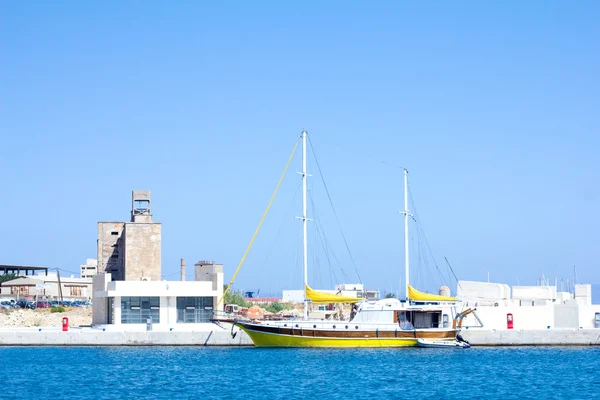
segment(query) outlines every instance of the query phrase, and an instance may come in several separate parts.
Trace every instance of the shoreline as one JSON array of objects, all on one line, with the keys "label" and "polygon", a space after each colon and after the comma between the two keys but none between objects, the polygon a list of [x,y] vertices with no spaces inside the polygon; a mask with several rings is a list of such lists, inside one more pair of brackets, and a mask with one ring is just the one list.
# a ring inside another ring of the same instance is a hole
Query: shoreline
[{"label": "shoreline", "polygon": [[[253,347],[253,343],[245,332],[235,329],[232,337],[230,324],[216,325],[208,323],[190,327],[186,330],[161,331],[123,330],[108,329],[104,327],[69,327],[68,332],[55,327],[15,328],[0,328],[0,347],[19,346],[34,346],[38,347],[57,346],[186,346]],[[470,329],[461,331],[462,336],[476,347],[533,346],[579,346],[584,347],[600,345],[600,329],[558,329],[534,330],[480,330]]]}]

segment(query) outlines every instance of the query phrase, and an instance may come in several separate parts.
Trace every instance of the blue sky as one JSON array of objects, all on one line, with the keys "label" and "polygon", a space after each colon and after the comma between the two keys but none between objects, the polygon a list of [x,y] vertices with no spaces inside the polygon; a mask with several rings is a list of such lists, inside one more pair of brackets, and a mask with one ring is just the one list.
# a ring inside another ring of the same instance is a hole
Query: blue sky
[{"label": "blue sky", "polygon": [[[176,280],[181,256],[190,264],[203,258],[225,263],[226,279],[231,276],[259,220],[291,150],[302,129],[308,130],[361,278],[367,287],[396,292],[403,272],[402,169],[409,168],[412,193],[426,237],[446,282],[442,282],[431,260],[425,263],[417,235],[411,235],[414,285],[433,291],[442,283],[451,284],[443,258],[447,256],[460,279],[497,281],[512,284],[535,284],[539,275],[572,279],[574,264],[580,281],[598,283],[600,171],[597,111],[600,107],[599,5],[595,2],[489,2],[433,3],[381,2],[374,4],[351,2],[228,2],[209,4],[198,2],[4,2],[0,9],[0,138],[0,205],[3,227],[0,231],[0,262],[56,267],[75,272],[85,259],[96,257],[96,221],[128,219],[132,189],[152,189],[154,218],[163,223],[163,276]],[[267,293],[301,286],[299,238],[298,152],[275,203],[235,285],[239,288]],[[311,193],[326,239],[317,239],[315,223],[310,224],[311,285],[326,288],[340,281],[358,280],[312,160]],[[322,245],[326,240],[336,254],[329,263]]]}]

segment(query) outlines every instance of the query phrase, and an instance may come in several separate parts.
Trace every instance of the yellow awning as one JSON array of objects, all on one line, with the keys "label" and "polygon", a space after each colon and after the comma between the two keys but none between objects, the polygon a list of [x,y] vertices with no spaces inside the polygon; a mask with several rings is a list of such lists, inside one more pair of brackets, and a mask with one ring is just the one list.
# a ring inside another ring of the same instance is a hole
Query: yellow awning
[{"label": "yellow awning", "polygon": [[443,296],[432,294],[421,292],[415,289],[409,285],[407,290],[409,291],[408,295],[411,300],[424,301],[455,301],[458,299],[455,297],[451,297]]},{"label": "yellow awning", "polygon": [[311,300],[314,303],[355,303],[360,301],[363,299],[357,298],[344,296],[323,292],[315,290],[306,285],[306,293],[307,299]]}]

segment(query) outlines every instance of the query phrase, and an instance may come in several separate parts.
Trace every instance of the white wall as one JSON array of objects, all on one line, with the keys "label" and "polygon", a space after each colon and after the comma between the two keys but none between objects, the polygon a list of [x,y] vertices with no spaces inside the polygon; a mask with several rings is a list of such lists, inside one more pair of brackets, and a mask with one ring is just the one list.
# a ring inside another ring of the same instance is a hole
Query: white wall
[{"label": "white wall", "polygon": [[594,321],[595,313],[600,312],[600,305],[587,305],[589,304],[582,305],[578,305],[579,311],[579,322],[580,328],[595,328]]},{"label": "white wall", "polygon": [[[513,314],[513,329],[547,329],[547,326],[554,326],[554,310],[553,305],[532,307],[506,306],[501,305],[498,307],[478,307],[476,311],[478,317],[480,318],[484,325],[483,329],[507,329],[507,314]],[[475,326],[479,324],[476,319],[472,314],[467,316],[463,322],[463,326]]]},{"label": "white wall", "polygon": [[472,281],[459,281],[457,285],[457,296],[462,299],[484,299],[493,300],[510,299],[511,295],[509,286],[504,284]]},{"label": "white wall", "polygon": [[556,286],[513,286],[513,299],[530,300],[552,300],[556,299]]}]

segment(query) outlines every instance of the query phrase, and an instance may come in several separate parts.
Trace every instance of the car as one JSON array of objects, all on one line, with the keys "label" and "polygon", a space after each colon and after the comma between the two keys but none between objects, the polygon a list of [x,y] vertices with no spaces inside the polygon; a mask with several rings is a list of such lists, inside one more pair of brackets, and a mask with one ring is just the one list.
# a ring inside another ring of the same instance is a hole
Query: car
[{"label": "car", "polygon": [[26,308],[28,301],[24,299],[21,299],[16,302],[16,306],[20,308]]},{"label": "car", "polygon": [[36,303],[33,301],[27,301],[24,308],[29,309],[36,309]]},{"label": "car", "polygon": [[60,305],[59,301],[55,300],[50,300],[52,301],[49,301],[50,306],[52,307],[56,307]]},{"label": "car", "polygon": [[38,301],[36,304],[36,308],[50,308],[51,306],[49,302],[47,301]]},{"label": "car", "polygon": [[71,307],[72,305],[71,301],[63,300],[65,301],[60,302],[61,305],[65,307]]},{"label": "car", "polygon": [[3,300],[5,301],[0,301],[0,308],[3,309],[12,309],[14,308],[10,301],[9,301]]}]

